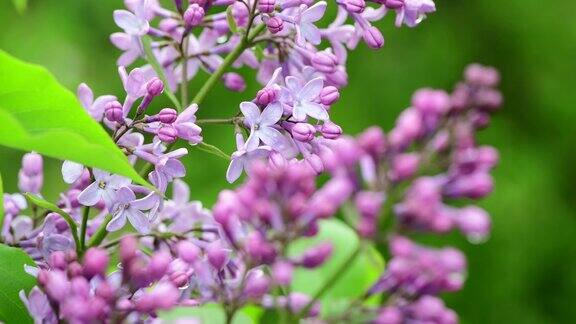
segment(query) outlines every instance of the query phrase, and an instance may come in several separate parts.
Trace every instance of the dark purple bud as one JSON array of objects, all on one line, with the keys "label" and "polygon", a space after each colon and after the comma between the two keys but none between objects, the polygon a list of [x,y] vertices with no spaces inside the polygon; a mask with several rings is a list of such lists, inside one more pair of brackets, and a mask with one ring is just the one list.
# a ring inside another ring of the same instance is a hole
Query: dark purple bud
[{"label": "dark purple bud", "polygon": [[181,0],[174,0],[175,6],[179,12],[181,12],[183,8],[182,5],[183,1]]},{"label": "dark purple bud", "polygon": [[229,250],[225,249],[218,243],[214,243],[207,247],[207,255],[209,263],[217,270],[222,270],[228,262],[229,258]]},{"label": "dark purple bud", "polygon": [[189,241],[182,241],[178,243],[177,247],[177,251],[179,258],[188,263],[191,264],[195,262],[199,259],[200,254],[200,250],[196,245]]},{"label": "dark purple bud", "polygon": [[83,269],[82,265],[78,262],[74,261],[75,262],[71,262],[68,266],[67,271],[69,277],[74,277],[83,275]]},{"label": "dark purple bud", "polygon": [[360,14],[361,13],[365,10],[366,5],[364,0],[345,0],[343,2],[346,10],[352,13]]},{"label": "dark purple bud", "polygon": [[341,127],[334,123],[329,121],[327,121],[322,125],[321,130],[322,136],[327,139],[336,139],[340,137],[342,133],[342,131]]},{"label": "dark purple bud", "polygon": [[325,242],[317,245],[305,251],[301,261],[302,266],[306,268],[315,268],[323,264],[329,257],[332,253],[333,248],[331,243]]},{"label": "dark purple bud", "polygon": [[109,259],[108,255],[105,250],[97,248],[91,248],[86,251],[83,260],[83,273],[87,278],[91,278],[95,276],[100,276],[104,277],[108,265]]},{"label": "dark purple bud", "polygon": [[272,17],[266,21],[266,24],[269,31],[273,34],[275,34],[283,30],[283,20],[279,17],[276,16]]},{"label": "dark purple bud", "polygon": [[153,77],[147,84],[146,87],[148,95],[153,97],[156,96],[160,95],[163,91],[164,89],[164,85],[162,81],[157,77]]},{"label": "dark purple bud", "polygon": [[256,101],[259,105],[266,106],[270,103],[276,100],[277,96],[277,92],[275,89],[271,88],[268,88],[270,87],[259,90],[256,96]]},{"label": "dark purple bud", "polygon": [[364,40],[368,46],[369,47],[373,49],[377,49],[381,48],[384,44],[384,38],[381,32],[375,27],[374,26],[370,26],[370,27],[364,30],[363,35],[362,35]]},{"label": "dark purple bud", "polygon": [[192,3],[187,9],[184,13],[183,17],[185,25],[186,28],[189,29],[194,26],[197,26],[202,23],[205,13],[204,9],[196,3]]},{"label": "dark purple bud", "polygon": [[270,286],[269,280],[261,273],[255,273],[253,272],[248,276],[244,290],[244,292],[248,298],[257,300],[263,297],[267,293]]},{"label": "dark purple bud", "polygon": [[291,128],[291,133],[295,140],[301,141],[302,142],[306,142],[310,141],[314,138],[316,131],[316,129],[311,125],[307,123],[297,123]]},{"label": "dark purple bud", "polygon": [[178,137],[178,133],[176,129],[173,126],[169,125],[165,125],[159,129],[157,135],[159,139],[163,142],[167,143],[171,143],[175,142]]},{"label": "dark purple bud", "polygon": [[111,101],[105,104],[105,117],[109,120],[113,122],[117,122],[122,123],[123,121],[123,110],[122,105],[120,102],[116,101]]},{"label": "dark purple bud", "polygon": [[236,92],[243,92],[246,88],[246,84],[243,78],[237,73],[232,72],[228,72],[223,75],[223,77],[224,85],[229,89]]},{"label": "dark purple bud", "polygon": [[269,264],[273,262],[276,256],[276,251],[273,245],[267,242],[263,236],[258,232],[252,232],[248,238],[245,245],[246,250],[250,256],[254,261],[258,263]]},{"label": "dark purple bud", "polygon": [[321,51],[314,53],[311,59],[312,66],[318,71],[324,73],[330,74],[335,72],[336,68],[338,64],[338,60],[336,56],[332,53],[328,51]]},{"label": "dark purple bud", "polygon": [[258,0],[258,8],[261,13],[270,13],[273,11],[274,11],[275,4],[275,0]]},{"label": "dark purple bud", "polygon": [[328,86],[323,88],[320,94],[320,100],[323,105],[328,106],[332,105],[333,104],[338,101],[340,96],[339,92],[337,88],[333,86]]},{"label": "dark purple bud", "polygon": [[157,120],[165,124],[171,124],[175,122],[178,116],[177,112],[175,109],[169,108],[164,108],[156,115]]},{"label": "dark purple bud", "polygon": [[[203,8],[206,8],[207,5],[209,0],[189,0],[189,5],[196,4]],[[219,4],[222,5],[224,4]]]},{"label": "dark purple bud", "polygon": [[404,0],[384,0],[384,5],[389,9],[398,9],[404,6]]}]

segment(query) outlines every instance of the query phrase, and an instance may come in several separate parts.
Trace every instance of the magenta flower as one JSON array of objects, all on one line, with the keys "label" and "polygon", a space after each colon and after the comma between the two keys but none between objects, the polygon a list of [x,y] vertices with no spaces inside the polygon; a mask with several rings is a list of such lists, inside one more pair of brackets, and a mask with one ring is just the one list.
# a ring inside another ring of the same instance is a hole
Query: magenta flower
[{"label": "magenta flower", "polygon": [[127,187],[123,187],[117,191],[117,197],[115,205],[112,212],[113,217],[106,227],[107,231],[116,231],[124,227],[127,219],[137,231],[141,233],[148,233],[150,226],[150,221],[147,215],[143,211],[151,209],[156,201],[151,194],[141,199],[137,199],[133,191]]},{"label": "magenta flower", "polygon": [[323,106],[315,101],[320,94],[323,88],[323,80],[319,78],[312,79],[302,86],[300,80],[292,76],[286,77],[286,88],[284,88],[284,92],[292,99],[293,109],[292,113],[293,117],[296,121],[304,121],[308,115],[309,116],[319,120],[327,120],[329,117],[327,112]]},{"label": "magenta flower", "polygon": [[251,128],[251,132],[246,142],[246,150],[251,151],[257,148],[261,140],[265,144],[271,147],[277,147],[281,145],[284,140],[283,136],[274,126],[282,117],[283,110],[280,104],[275,103],[268,105],[261,113],[258,106],[251,102],[243,102],[240,104],[240,108],[245,118],[245,123]]},{"label": "magenta flower", "polygon": [[97,169],[93,169],[93,173],[95,181],[83,190],[78,196],[78,201],[82,204],[88,206],[92,206],[96,204],[101,200],[104,200],[106,206],[111,207],[115,201],[116,191],[122,187],[129,185],[132,182],[128,179],[117,175],[113,175],[104,171]]},{"label": "magenta flower", "polygon": [[77,92],[77,96],[80,102],[83,107],[95,120],[100,121],[102,120],[105,106],[109,102],[117,100],[116,96],[110,95],[106,95],[98,97],[94,101],[94,96],[92,91],[90,87],[84,83],[81,83],[78,88]]},{"label": "magenta flower", "polygon": [[237,151],[232,154],[230,163],[227,171],[226,178],[229,183],[232,183],[237,180],[240,176],[243,170],[246,170],[248,166],[253,159],[258,159],[267,157],[271,153],[271,148],[268,146],[264,146],[258,147],[250,151],[247,151],[243,138],[241,134],[236,134],[237,147]]}]

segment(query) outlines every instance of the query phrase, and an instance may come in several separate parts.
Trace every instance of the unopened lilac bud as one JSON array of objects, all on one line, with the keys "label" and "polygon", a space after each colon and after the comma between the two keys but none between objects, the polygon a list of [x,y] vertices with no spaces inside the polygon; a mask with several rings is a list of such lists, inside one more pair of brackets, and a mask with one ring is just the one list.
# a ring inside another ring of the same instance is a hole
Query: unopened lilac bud
[{"label": "unopened lilac bud", "polygon": [[458,215],[456,222],[461,231],[473,242],[480,242],[487,236],[489,232],[491,227],[491,223],[490,218],[487,212],[479,207],[473,206],[469,206],[459,210]]},{"label": "unopened lilac bud", "polygon": [[165,124],[171,124],[175,122],[178,116],[178,114],[176,110],[171,108],[164,108],[155,116],[157,120]]},{"label": "unopened lilac bud", "polygon": [[182,241],[178,243],[177,247],[177,251],[179,258],[188,263],[191,264],[198,260],[200,256],[200,250],[196,245],[189,241]]},{"label": "unopened lilac bud", "polygon": [[358,14],[362,13],[365,9],[366,5],[364,0],[346,0],[344,1],[343,1],[345,9],[349,12]]},{"label": "unopened lilac bud", "polygon": [[96,296],[97,296],[108,302],[109,302],[113,301],[115,292],[111,286],[107,281],[103,281],[96,287],[95,292]]},{"label": "unopened lilac bud", "polygon": [[329,51],[320,51],[313,54],[311,60],[312,65],[316,70],[320,72],[329,74],[334,72],[338,63],[338,59],[334,54]]},{"label": "unopened lilac bud", "polygon": [[275,34],[281,31],[282,31],[284,26],[283,21],[280,17],[279,17],[276,16],[272,17],[266,21],[266,25],[269,31],[273,34]]},{"label": "unopened lilac bud", "polygon": [[277,91],[272,88],[268,87],[263,89],[259,90],[256,96],[256,102],[260,105],[265,106],[272,102],[276,100],[277,96]]},{"label": "unopened lilac bud", "polygon": [[108,254],[105,250],[97,248],[91,248],[86,251],[83,260],[83,273],[87,278],[91,278],[95,276],[104,276],[109,260]]},{"label": "unopened lilac bud", "polygon": [[224,85],[229,89],[236,92],[241,92],[245,90],[246,88],[246,84],[242,76],[241,77],[238,73],[230,72],[229,73],[225,73],[223,76]]},{"label": "unopened lilac bud", "polygon": [[209,245],[207,249],[207,255],[209,263],[217,270],[222,270],[228,262],[229,258],[229,250],[225,249],[218,243],[214,243]]},{"label": "unopened lilac bud", "polygon": [[[197,4],[201,7],[205,8],[208,4],[208,1],[210,0],[189,0],[189,5],[196,4]],[[225,5],[223,4],[218,4],[221,5]]]},{"label": "unopened lilac bud", "polygon": [[329,121],[327,121],[322,125],[321,130],[322,136],[327,139],[336,139],[340,137],[342,133],[342,131],[341,127],[334,123]]},{"label": "unopened lilac bud", "polygon": [[47,277],[47,281],[45,286],[45,290],[48,295],[54,300],[59,301],[64,301],[68,296],[70,287],[70,283],[67,277],[64,272],[58,271],[51,271]]},{"label": "unopened lilac bud", "polygon": [[291,128],[291,133],[295,140],[301,141],[302,142],[306,142],[310,141],[314,138],[316,131],[316,129],[311,125],[307,123],[297,123]]},{"label": "unopened lilac bud", "polygon": [[315,268],[321,265],[329,258],[332,253],[333,249],[332,244],[328,242],[326,242],[315,246],[307,250],[304,254],[301,261],[302,266],[306,268]]},{"label": "unopened lilac bud", "polygon": [[378,317],[375,319],[374,323],[377,324],[399,324],[403,323],[403,317],[402,313],[399,308],[393,307],[385,307],[379,311]]},{"label": "unopened lilac bud", "polygon": [[258,8],[261,13],[270,13],[273,11],[274,11],[275,4],[275,0],[258,0]]},{"label": "unopened lilac bud", "polygon": [[65,270],[68,264],[66,260],[65,253],[62,251],[54,251],[49,257],[48,262],[51,268],[63,270]]},{"label": "unopened lilac bud", "polygon": [[372,48],[373,49],[377,49],[381,48],[384,44],[384,38],[382,34],[376,27],[372,26],[368,27],[370,28],[365,29],[362,35],[362,36],[368,47]]},{"label": "unopened lilac bud", "polygon": [[497,70],[491,67],[485,67],[479,64],[470,64],[465,70],[464,75],[467,82],[469,83],[487,87],[497,86],[500,80],[500,76]]},{"label": "unopened lilac bud", "polygon": [[318,155],[314,154],[312,154],[305,158],[306,162],[315,173],[318,174],[322,173],[324,170],[324,165],[321,159]]},{"label": "unopened lilac bud", "polygon": [[36,153],[28,153],[23,156],[22,161],[22,171],[28,176],[33,176],[41,174],[43,170],[43,161],[42,156]]},{"label": "unopened lilac bud", "polygon": [[172,258],[170,254],[166,252],[161,251],[156,253],[152,256],[148,265],[148,270],[149,274],[154,280],[158,280],[164,276],[172,260]]},{"label": "unopened lilac bud", "polygon": [[271,152],[268,158],[270,165],[276,168],[281,169],[285,168],[288,162],[284,156],[281,153],[274,151],[272,152]]},{"label": "unopened lilac bud", "polygon": [[385,153],[386,147],[386,138],[384,133],[380,127],[373,126],[368,128],[362,133],[358,137],[357,141],[360,147],[375,158],[381,157]]},{"label": "unopened lilac bud", "polygon": [[83,275],[83,269],[82,265],[78,262],[72,262],[68,265],[67,272],[69,277],[74,277]]},{"label": "unopened lilac bud", "polygon": [[261,273],[251,273],[248,277],[246,281],[246,285],[244,289],[244,292],[248,298],[253,299],[259,299],[263,297],[267,293],[270,286],[269,280]]},{"label": "unopened lilac bud", "polygon": [[193,2],[187,9],[184,13],[183,17],[186,28],[188,29],[194,26],[198,26],[202,21],[204,17],[205,13],[204,9],[197,4]]},{"label": "unopened lilac bud", "polygon": [[122,105],[120,102],[116,101],[111,101],[105,104],[105,116],[109,121],[116,122],[123,122],[123,110]]},{"label": "unopened lilac bud", "polygon": [[163,91],[164,89],[164,85],[162,81],[157,77],[153,77],[147,84],[146,87],[148,95],[153,97],[156,96],[160,95]]},{"label": "unopened lilac bud", "polygon": [[169,34],[175,31],[180,25],[178,20],[170,18],[165,18],[167,19],[162,19],[159,23],[159,29],[164,32]]},{"label": "unopened lilac bud", "polygon": [[137,239],[132,236],[125,236],[125,237],[121,239],[120,243],[119,254],[121,262],[126,266],[130,261],[136,257],[136,252],[138,248],[138,243]]},{"label": "unopened lilac bud", "polygon": [[383,193],[379,192],[367,191],[362,191],[357,193],[355,199],[354,198],[355,205],[361,217],[375,219],[380,212],[384,199]]},{"label": "unopened lilac bud", "polygon": [[493,189],[493,180],[490,174],[483,172],[477,172],[470,175],[460,176],[446,186],[444,190],[446,195],[453,197],[465,197],[473,199],[478,199],[483,197],[490,193]]},{"label": "unopened lilac bud", "polygon": [[157,135],[159,139],[163,142],[168,143],[172,143],[176,140],[178,136],[178,132],[173,126],[169,125],[165,125],[159,129]]},{"label": "unopened lilac bud", "polygon": [[393,181],[402,181],[407,179],[414,175],[418,169],[420,162],[420,156],[416,153],[403,153],[405,154],[400,154],[394,157],[391,164],[391,168],[390,175]]},{"label": "unopened lilac bud", "polygon": [[328,106],[332,105],[333,104],[338,101],[340,96],[339,92],[337,88],[333,86],[328,86],[323,88],[320,94],[320,100],[323,105]]},{"label": "unopened lilac bud", "polygon": [[340,66],[338,66],[334,72],[326,75],[326,80],[329,85],[332,85],[338,88],[340,88],[345,87],[348,83],[348,76],[346,71]]},{"label": "unopened lilac bud", "polygon": [[503,102],[503,98],[501,92],[497,90],[491,89],[480,89],[476,94],[476,101],[478,105],[481,108],[490,112],[492,112],[500,108]]},{"label": "unopened lilac bud", "polygon": [[83,296],[88,296],[90,292],[90,286],[86,278],[82,277],[76,277],[71,279],[71,290],[72,294]]},{"label": "unopened lilac bud", "polygon": [[290,262],[284,261],[279,261],[272,266],[272,276],[274,280],[277,284],[287,286],[292,282],[294,267]]},{"label": "unopened lilac bud", "polygon": [[183,5],[183,0],[174,0],[175,6],[179,12],[181,12],[183,8],[182,3]]},{"label": "unopened lilac bud", "polygon": [[412,105],[417,109],[424,115],[431,114],[436,115],[440,115],[448,111],[450,107],[451,103],[451,99],[449,95],[444,91],[440,90],[426,89],[420,89],[413,95],[412,100]]},{"label": "unopened lilac bud", "polygon": [[[309,296],[302,293],[296,293],[291,293],[288,298],[288,305],[290,306],[290,310],[295,314],[298,314],[303,311],[306,306],[311,302],[311,298]],[[320,312],[320,304],[316,301],[313,306],[312,306],[307,314],[303,314],[304,318],[311,317],[317,317]]]},{"label": "unopened lilac bud", "polygon": [[389,9],[398,9],[404,6],[404,1],[406,0],[384,0],[384,5]]}]

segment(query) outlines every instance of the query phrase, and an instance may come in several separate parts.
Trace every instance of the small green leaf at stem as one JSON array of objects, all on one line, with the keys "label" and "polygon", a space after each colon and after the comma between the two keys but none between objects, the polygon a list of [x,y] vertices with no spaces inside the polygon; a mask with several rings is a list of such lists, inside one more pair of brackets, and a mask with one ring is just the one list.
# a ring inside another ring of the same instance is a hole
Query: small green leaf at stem
[{"label": "small green leaf at stem", "polygon": [[161,65],[157,60],[152,50],[150,37],[145,35],[141,37],[142,44],[145,53],[145,57],[148,62],[152,67],[156,73],[158,77],[162,80],[165,86],[164,89],[164,93],[173,103],[178,111],[182,111],[182,107],[180,103],[174,94],[169,88],[169,84],[166,77],[163,69]]},{"label": "small green leaf at stem", "polygon": [[94,234],[93,234],[88,242],[87,246],[88,248],[95,247],[99,246],[106,236],[107,236],[108,232],[106,228],[107,224],[111,221],[112,217],[111,215],[107,215],[100,226],[99,227]]},{"label": "small green leaf at stem", "polygon": [[77,252],[81,252],[81,244],[78,235],[78,230],[77,225],[71,216],[67,213],[55,205],[37,196],[33,195],[29,193],[24,193],[25,196],[28,200],[31,203],[45,209],[58,214],[63,217],[66,222],[67,222],[69,226],[76,246]]},{"label": "small green leaf at stem", "polygon": [[205,152],[215,155],[224,159],[228,161],[230,160],[230,157],[220,149],[217,147],[213,145],[209,144],[205,142],[201,142],[196,146],[195,147]]},{"label": "small green leaf at stem", "polygon": [[229,6],[226,11],[226,19],[231,32],[233,33],[237,33],[238,31],[238,27],[235,20],[233,16],[232,9],[233,6]]}]

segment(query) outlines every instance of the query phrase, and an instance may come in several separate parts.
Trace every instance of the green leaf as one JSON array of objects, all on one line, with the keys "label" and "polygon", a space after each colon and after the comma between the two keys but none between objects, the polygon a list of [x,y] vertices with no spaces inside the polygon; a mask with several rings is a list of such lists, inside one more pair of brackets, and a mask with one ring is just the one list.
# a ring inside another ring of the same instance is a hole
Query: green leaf
[{"label": "green leaf", "polygon": [[13,4],[16,9],[18,13],[22,14],[26,11],[27,7],[27,0],[12,0]]},{"label": "green leaf", "polygon": [[101,126],[84,111],[75,96],[61,85],[57,81],[47,70],[39,66],[23,62],[0,50],[0,126],[0,145],[27,151],[35,151],[43,155],[63,160],[69,160],[108,171],[128,177],[141,184],[151,187],[132,167],[125,155],[115,144]]},{"label": "green leaf", "polygon": [[25,197],[33,204],[43,208],[46,210],[57,213],[63,217],[70,227],[71,233],[74,239],[77,249],[79,249],[81,245],[78,236],[78,230],[77,225],[71,216],[67,213],[55,205],[37,196],[28,193],[24,193]]},{"label": "green leaf", "polygon": [[[314,296],[326,283],[351,255],[355,253],[360,241],[355,232],[348,226],[340,220],[333,219],[320,221],[320,231],[315,237],[302,239],[295,242],[289,247],[289,254],[293,256],[299,256],[307,249],[322,242],[330,241],[333,245],[333,253],[329,260],[323,265],[316,269],[296,269],[291,290]],[[360,297],[378,278],[384,268],[384,261],[378,252],[371,246],[362,246],[360,253],[340,277],[337,282],[320,297],[323,315],[332,314],[342,310],[353,300]]]},{"label": "green leaf", "polygon": [[[3,198],[4,194],[3,189],[3,182],[1,174],[0,175],[0,199],[2,199],[0,202],[0,228],[3,228],[4,220],[4,207]],[[1,232],[0,234],[0,239],[1,237]]]},{"label": "green leaf", "polygon": [[193,146],[205,152],[215,155],[224,159],[228,161],[230,161],[230,157],[220,149],[217,147],[213,145],[209,144],[205,142],[202,142],[195,146]]},{"label": "green leaf", "polygon": [[[222,324],[226,323],[226,315],[224,310],[221,305],[215,304],[206,304],[199,307],[178,307],[168,311],[159,313],[159,318],[163,320],[163,323],[173,323],[180,319],[195,319],[200,321],[200,323],[207,324]],[[241,311],[237,311],[232,321],[233,324],[250,324],[254,323],[248,316]]]},{"label": "green leaf", "polygon": [[34,261],[25,253],[19,249],[0,244],[0,321],[8,323],[33,323],[25,306],[19,298],[19,291],[24,290],[27,294],[35,284],[35,279],[24,271],[24,264],[35,266]]},{"label": "green leaf", "polygon": [[226,19],[231,32],[233,33],[237,33],[238,31],[238,27],[234,18],[232,11],[232,6],[229,6],[226,11]]},{"label": "green leaf", "polygon": [[145,53],[145,57],[148,62],[165,85],[163,93],[172,101],[178,111],[183,111],[180,103],[177,99],[173,92],[169,88],[169,84],[165,75],[164,70],[160,64],[157,60],[152,50],[151,44],[151,40],[149,36],[143,36],[141,39],[143,47]]}]

